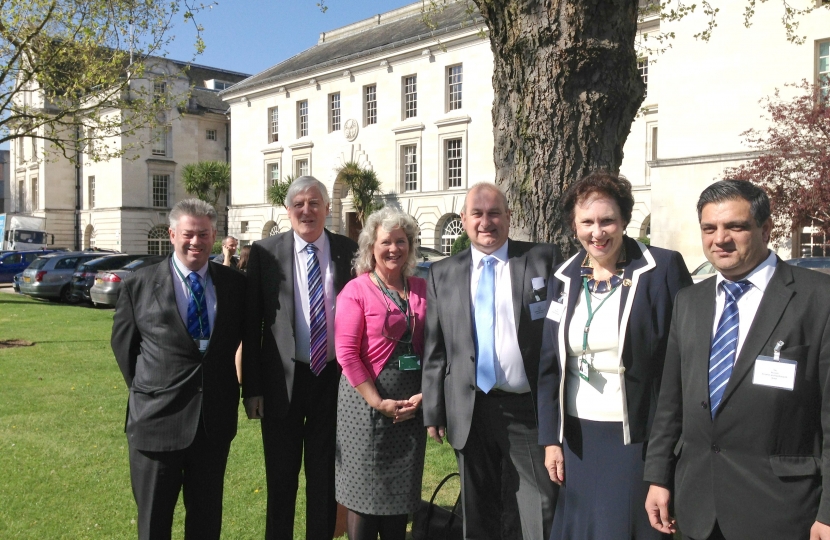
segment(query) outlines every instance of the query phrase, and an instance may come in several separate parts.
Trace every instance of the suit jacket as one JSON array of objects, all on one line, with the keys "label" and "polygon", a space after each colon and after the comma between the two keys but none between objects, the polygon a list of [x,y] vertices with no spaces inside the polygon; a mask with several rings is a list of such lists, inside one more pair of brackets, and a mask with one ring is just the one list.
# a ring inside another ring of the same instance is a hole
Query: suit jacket
[{"label": "suit jacket", "polygon": [[139,270],[126,279],[118,299],[113,322],[111,343],[114,354],[125,381],[130,389],[125,430],[131,446],[143,451],[169,451],[187,448],[193,442],[201,416],[208,437],[219,442],[230,442],[236,434],[239,399],[239,388],[234,361],[236,351],[242,338],[245,291],[245,276],[234,270],[214,263],[209,263],[209,271],[216,295],[216,312],[208,348],[203,355],[191,337],[177,307],[171,263],[171,256],[159,263]]},{"label": "suit jacket", "polygon": [[[648,448],[644,479],[667,487],[675,480],[674,503],[679,525],[687,536],[706,538],[717,521],[726,538],[779,539],[806,538],[815,519],[830,524],[830,332],[830,277],[808,269],[793,267],[779,260],[733,369],[715,418],[711,418],[708,400],[708,361],[715,311],[715,279],[709,279],[678,293],[670,332],[661,393]],[[784,341],[781,358],[798,361],[793,391],[753,384],[753,369],[758,355],[772,356],[777,341]]]},{"label": "suit jacket", "polygon": [[[470,290],[472,255],[468,248],[454,256],[434,263],[430,269],[427,290],[427,315],[422,383],[424,420],[425,426],[446,426],[448,442],[456,449],[464,449],[469,433],[476,393],[475,338]],[[535,302],[531,280],[535,277],[542,277],[547,280],[554,265],[561,260],[559,249],[553,245],[508,240],[508,256],[514,304],[514,316],[519,346],[534,402],[539,368],[539,354],[543,317],[532,321],[528,305]]]},{"label": "suit jacket", "polygon": [[[287,413],[293,387],[295,347],[294,264],[294,231],[288,231],[256,242],[252,245],[247,268],[248,285],[246,327],[243,343],[242,384],[244,397],[263,396],[266,403],[264,414],[282,417]],[[344,236],[325,231],[330,244],[331,258],[334,265],[334,288],[337,295],[353,276],[351,263],[358,244]]]},{"label": "suit jacket", "polygon": [[[623,410],[623,432],[625,445],[645,441],[656,409],[672,312],[674,297],[681,288],[691,285],[692,280],[681,255],[676,252],[658,248],[650,248],[626,236],[625,247],[630,260],[622,275],[631,285],[621,287],[620,310],[618,320],[620,383],[624,397]],[[549,317],[545,319],[540,365],[539,386],[539,441],[541,445],[562,444],[565,409],[565,368],[568,346],[567,331],[578,299],[583,292],[581,265],[586,255],[585,250],[580,250],[576,255],[561,265],[555,272],[548,285],[548,299],[561,302],[566,306],[559,322]]]}]

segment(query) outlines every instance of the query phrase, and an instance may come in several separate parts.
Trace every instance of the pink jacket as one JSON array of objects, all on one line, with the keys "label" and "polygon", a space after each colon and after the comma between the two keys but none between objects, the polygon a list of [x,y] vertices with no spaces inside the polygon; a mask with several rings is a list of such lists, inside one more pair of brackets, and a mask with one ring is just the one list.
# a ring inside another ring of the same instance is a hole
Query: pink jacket
[{"label": "pink jacket", "polygon": [[[337,297],[335,323],[335,345],[337,359],[351,385],[356,386],[368,380],[375,380],[395,349],[398,342],[383,335],[400,338],[406,330],[405,317],[398,307],[371,281],[369,273],[365,273],[352,280],[345,286]],[[412,324],[413,332],[413,350],[418,356],[423,356],[426,309],[426,280],[411,276],[408,281],[410,310],[414,315]],[[387,317],[387,304],[391,311]]]}]

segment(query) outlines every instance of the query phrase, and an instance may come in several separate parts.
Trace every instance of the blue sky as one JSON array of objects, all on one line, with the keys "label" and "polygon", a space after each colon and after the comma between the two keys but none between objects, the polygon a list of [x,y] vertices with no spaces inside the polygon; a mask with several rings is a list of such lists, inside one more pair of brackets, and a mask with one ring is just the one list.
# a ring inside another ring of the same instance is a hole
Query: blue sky
[{"label": "blue sky", "polygon": [[[318,0],[218,0],[218,5],[198,15],[198,22],[204,27],[203,36],[206,46],[204,53],[195,58],[194,62],[203,65],[236,71],[253,75],[316,44],[321,32],[328,31],[412,3],[413,0],[326,0],[327,11],[323,14],[317,5]],[[192,25],[179,23],[174,29],[175,40],[168,49],[168,57],[177,60],[189,60],[193,57],[195,34]],[[9,144],[0,144],[0,149],[9,149]]]}]

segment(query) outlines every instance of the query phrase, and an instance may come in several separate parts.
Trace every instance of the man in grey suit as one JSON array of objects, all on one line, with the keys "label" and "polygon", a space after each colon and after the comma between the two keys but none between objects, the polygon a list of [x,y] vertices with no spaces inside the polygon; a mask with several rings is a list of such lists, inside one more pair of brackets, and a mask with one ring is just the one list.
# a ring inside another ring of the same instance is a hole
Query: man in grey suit
[{"label": "man in grey suit", "polygon": [[717,276],[678,292],[670,331],[660,395],[648,447],[644,478],[651,484],[645,506],[653,527],[666,534],[675,531],[675,522],[669,515],[670,496],[674,496],[674,507],[684,539],[741,540],[830,539],[830,280],[827,275],[788,265],[767,249],[772,228],[769,199],[763,190],[745,181],[717,181],[702,192],[697,206],[704,253],[717,270]]},{"label": "man in grey suit", "polygon": [[555,489],[544,466],[544,449],[538,443],[535,397],[543,322],[547,308],[545,283],[554,265],[562,260],[556,246],[508,240],[510,216],[505,195],[493,184],[482,182],[473,186],[467,195],[461,217],[472,247],[431,266],[428,283],[425,357],[422,383],[424,419],[429,435],[440,443],[445,435],[456,452],[461,479],[465,539],[501,539],[503,524],[519,521],[524,540],[548,539],[555,506]]},{"label": "man in grey suit", "polygon": [[177,203],[170,213],[170,238],[174,248],[173,254],[158,264],[143,268],[127,278],[118,299],[113,323],[111,344],[117,362],[130,392],[125,430],[128,438],[132,487],[138,510],[138,535],[140,539],[170,539],[175,503],[183,489],[185,512],[185,538],[220,539],[224,475],[230,444],[236,433],[239,395],[234,359],[243,332],[245,277],[238,272],[208,261],[216,234],[216,212],[210,205],[194,198]]},{"label": "man in grey suit", "polygon": [[246,330],[243,342],[242,381],[244,402],[249,418],[260,419],[265,457],[267,493],[266,539],[293,539],[294,515],[300,468],[304,460],[306,483],[306,538],[310,540],[330,540],[333,536],[336,514],[334,482],[337,395],[340,371],[334,355],[334,313],[336,296],[352,276],[351,264],[357,245],[350,238],[325,231],[325,220],[330,212],[329,197],[325,186],[314,177],[302,176],[293,181],[286,195],[286,206],[293,230],[255,242],[252,246],[247,267],[248,291]]}]

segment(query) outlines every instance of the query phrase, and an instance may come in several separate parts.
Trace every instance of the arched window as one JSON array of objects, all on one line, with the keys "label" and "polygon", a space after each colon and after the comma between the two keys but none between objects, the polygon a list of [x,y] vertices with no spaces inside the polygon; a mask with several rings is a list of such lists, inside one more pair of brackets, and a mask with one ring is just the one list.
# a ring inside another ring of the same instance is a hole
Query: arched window
[{"label": "arched window", "polygon": [[463,232],[463,226],[460,218],[457,214],[453,214],[447,217],[441,233],[441,251],[447,255],[450,255],[453,243]]},{"label": "arched window", "polygon": [[169,238],[168,227],[164,225],[159,225],[150,229],[148,236],[148,254],[153,255],[165,255],[172,252],[172,245]]},{"label": "arched window", "polygon": [[261,234],[263,238],[276,235],[280,232],[277,224],[273,221],[267,221],[264,226]]},{"label": "arched window", "polygon": [[88,249],[96,247],[95,244],[95,240],[96,232],[93,225],[89,224],[85,229],[84,236],[84,249]]}]

